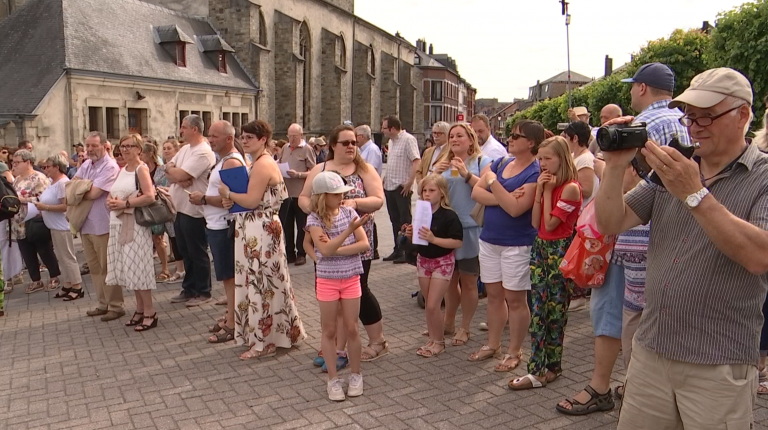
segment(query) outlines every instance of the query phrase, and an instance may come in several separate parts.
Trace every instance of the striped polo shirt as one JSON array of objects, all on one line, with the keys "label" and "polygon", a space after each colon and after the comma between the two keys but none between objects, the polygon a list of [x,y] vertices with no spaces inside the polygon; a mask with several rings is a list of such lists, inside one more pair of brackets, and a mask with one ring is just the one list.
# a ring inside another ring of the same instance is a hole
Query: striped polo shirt
[{"label": "striped polo shirt", "polygon": [[[642,182],[625,196],[625,202],[644,223],[653,220],[649,243],[645,296],[647,305],[634,339],[639,345],[668,359],[690,363],[710,365],[735,364],[755,364],[759,357],[759,340],[763,322],[762,307],[768,291],[767,275],[754,275],[716,248],[685,204],[661,187],[649,182]],[[764,230],[768,230],[768,155],[762,154],[755,145],[750,145],[733,165],[708,183],[708,188],[714,198],[732,214]]]}]

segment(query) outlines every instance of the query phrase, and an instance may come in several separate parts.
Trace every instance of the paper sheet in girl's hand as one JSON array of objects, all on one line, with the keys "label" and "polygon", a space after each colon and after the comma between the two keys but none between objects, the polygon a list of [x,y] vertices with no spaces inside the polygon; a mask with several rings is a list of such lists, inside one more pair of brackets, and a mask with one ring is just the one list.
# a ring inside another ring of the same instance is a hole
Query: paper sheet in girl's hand
[{"label": "paper sheet in girl's hand", "polygon": [[432,207],[429,202],[422,200],[417,200],[412,224],[413,235],[412,242],[415,245],[428,245],[427,241],[420,238],[418,233],[421,227],[431,228],[432,214]]},{"label": "paper sheet in girl's hand", "polygon": [[39,212],[34,203],[28,203],[27,214],[27,215],[23,221],[24,222],[25,222],[39,215]]}]

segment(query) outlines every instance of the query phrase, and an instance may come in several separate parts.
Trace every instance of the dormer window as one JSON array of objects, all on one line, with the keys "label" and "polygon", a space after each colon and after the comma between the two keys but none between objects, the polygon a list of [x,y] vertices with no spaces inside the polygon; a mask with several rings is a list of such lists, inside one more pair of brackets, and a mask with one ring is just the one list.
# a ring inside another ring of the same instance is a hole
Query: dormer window
[{"label": "dormer window", "polygon": [[167,26],[161,26],[153,27],[153,36],[155,43],[158,43],[174,60],[177,66],[183,68],[187,67],[186,45],[195,42],[188,36],[176,25],[169,25]]},{"label": "dormer window", "polygon": [[226,56],[228,52],[234,53],[234,49],[229,45],[218,35],[205,35],[203,36],[197,36],[197,44],[198,48],[205,56],[209,58],[212,64],[216,66],[217,70],[221,73],[228,73]]},{"label": "dormer window", "polygon": [[178,67],[186,68],[186,44],[182,42],[177,42],[176,47],[176,63]]},{"label": "dormer window", "polygon": [[224,51],[222,51],[218,53],[218,69],[220,73],[227,73],[226,54]]}]

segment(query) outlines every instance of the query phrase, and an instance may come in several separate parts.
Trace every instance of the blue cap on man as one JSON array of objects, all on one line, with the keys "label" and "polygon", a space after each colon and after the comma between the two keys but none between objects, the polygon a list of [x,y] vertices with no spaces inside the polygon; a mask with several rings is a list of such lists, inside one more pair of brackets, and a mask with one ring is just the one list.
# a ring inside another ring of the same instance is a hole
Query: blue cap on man
[{"label": "blue cap on man", "polygon": [[667,66],[661,63],[651,63],[641,66],[632,78],[624,79],[621,82],[630,83],[642,83],[655,88],[661,89],[666,91],[673,92],[675,83],[674,72]]}]

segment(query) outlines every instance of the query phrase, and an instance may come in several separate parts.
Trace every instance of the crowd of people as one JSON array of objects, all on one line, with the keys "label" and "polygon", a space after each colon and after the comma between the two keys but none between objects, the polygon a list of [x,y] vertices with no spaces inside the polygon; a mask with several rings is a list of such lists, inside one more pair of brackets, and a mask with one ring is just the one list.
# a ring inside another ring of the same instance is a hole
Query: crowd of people
[{"label": "crowd of people", "polygon": [[[196,307],[211,300],[211,250],[214,277],[224,285],[227,310],[211,327],[210,343],[235,342],[248,348],[240,359],[266,358],[305,339],[306,333],[293,292],[289,266],[314,262],[322,332],[321,349],[314,363],[328,373],[327,394],[332,401],[363,395],[362,364],[389,354],[381,307],[368,282],[372,261],[379,258],[375,212],[386,205],[394,237],[403,236],[384,260],[404,264],[415,249],[418,284],[425,300],[426,342],[415,353],[425,358],[437,357],[447,348],[467,345],[478,300],[478,278],[487,289],[487,339],[466,357],[473,363],[498,357],[494,372],[511,372],[527,360],[527,375],[509,380],[510,390],[541,389],[562,376],[565,332],[573,301],[587,301],[585,291],[561,273],[561,264],[574,239],[577,220],[585,207],[593,206],[600,233],[617,236],[604,284],[591,290],[590,313],[595,339],[593,376],[584,390],[554,405],[564,415],[583,415],[615,408],[614,397],[624,398],[619,428],[681,427],[736,428],[749,423],[756,393],[768,394],[768,333],[762,311],[766,308],[768,232],[768,139],[759,131],[753,145],[745,138],[752,119],[753,94],[749,81],[736,70],[714,68],[695,77],[687,90],[673,100],[674,74],[667,66],[653,62],[627,80],[637,117],[623,116],[619,105],[605,105],[599,118],[602,126],[645,122],[649,141],[642,149],[600,150],[586,107],[569,110],[570,124],[557,136],[536,121],[522,119],[512,126],[505,149],[491,134],[487,117],[477,114],[467,123],[434,123],[431,146],[421,153],[416,138],[403,129],[397,116],[384,117],[380,131],[389,141],[386,173],[369,125],[341,124],[325,138],[306,139],[300,125],[292,124],[282,145],[273,140],[271,125],[258,119],[237,130],[225,120],[212,123],[206,139],[202,119],[192,114],[181,121],[182,142],[125,135],[114,148],[101,132],[89,133],[82,152],[52,155],[38,165],[31,147],[2,152],[13,168],[0,173],[17,191],[23,210],[9,222],[10,236],[1,241],[7,295],[24,262],[31,279],[24,292],[61,289],[56,296],[67,302],[84,298],[81,275],[74,253],[73,232],[80,237],[99,303],[86,314],[108,322],[125,316],[123,290],[135,292],[136,308],[126,325],[143,332],[159,325],[152,294],[158,282],[181,282],[181,292],[170,301]],[[135,210],[155,203],[160,196],[173,203],[174,222],[150,226],[136,224]],[[414,230],[411,210],[413,189],[432,210],[431,225]],[[244,168],[248,171],[247,185],[236,192],[222,180],[222,170]],[[620,351],[628,368],[626,382],[613,391],[609,380]],[[669,145],[674,141],[684,146],[698,145],[692,160]],[[338,371],[351,366],[346,394]],[[177,264],[171,275],[166,235]],[[160,274],[154,275],[153,247],[160,260]],[[42,284],[40,260],[48,271],[48,284]],[[359,319],[369,342],[364,346],[358,331]],[[527,336],[530,340],[530,357],[522,357]]]}]

